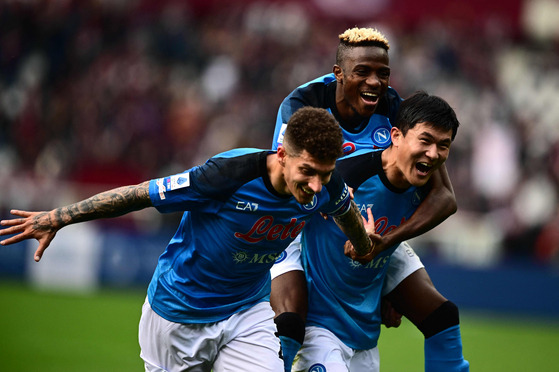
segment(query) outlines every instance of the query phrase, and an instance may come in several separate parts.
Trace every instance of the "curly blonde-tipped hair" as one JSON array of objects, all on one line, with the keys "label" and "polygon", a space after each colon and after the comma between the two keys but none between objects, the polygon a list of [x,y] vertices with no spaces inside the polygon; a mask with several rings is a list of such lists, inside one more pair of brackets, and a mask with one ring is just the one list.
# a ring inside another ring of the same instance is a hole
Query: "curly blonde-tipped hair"
[{"label": "curly blonde-tipped hair", "polygon": [[368,46],[374,46],[382,48],[388,51],[390,47],[388,40],[380,31],[375,28],[360,28],[356,27],[354,28],[348,29],[343,33],[339,35],[339,43],[336,58],[336,63],[341,64],[343,57],[343,52],[348,49],[353,47]]}]

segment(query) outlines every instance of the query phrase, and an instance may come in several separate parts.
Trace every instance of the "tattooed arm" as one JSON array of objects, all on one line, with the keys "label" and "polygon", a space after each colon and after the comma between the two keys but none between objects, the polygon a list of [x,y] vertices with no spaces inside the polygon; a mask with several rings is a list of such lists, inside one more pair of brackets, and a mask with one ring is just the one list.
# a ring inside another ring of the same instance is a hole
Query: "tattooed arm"
[{"label": "tattooed arm", "polygon": [[12,244],[28,239],[35,239],[39,241],[39,246],[35,254],[35,261],[39,261],[58,231],[65,226],[75,223],[88,221],[96,219],[115,217],[152,206],[151,200],[149,196],[149,180],[138,185],[126,186],[103,192],[82,201],[46,212],[31,212],[16,210],[11,210],[11,214],[22,217],[9,220],[0,221],[1,226],[11,226],[0,231],[0,236],[14,234],[18,234],[0,242],[1,246]]},{"label": "tattooed arm", "polygon": [[[372,253],[374,246],[370,236],[374,234],[374,221],[372,218],[372,214],[369,214],[369,221],[364,225],[362,216],[356,204],[352,199],[350,210],[343,215],[334,217],[334,220],[339,227],[349,239],[352,244],[357,255],[362,256]],[[371,213],[369,209],[367,213]]]}]

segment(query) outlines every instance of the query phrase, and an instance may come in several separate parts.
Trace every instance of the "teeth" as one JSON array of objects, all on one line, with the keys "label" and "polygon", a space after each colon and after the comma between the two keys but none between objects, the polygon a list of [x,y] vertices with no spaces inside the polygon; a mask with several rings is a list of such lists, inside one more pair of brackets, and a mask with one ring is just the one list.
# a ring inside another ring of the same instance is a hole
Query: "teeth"
[{"label": "teeth", "polygon": [[362,95],[375,98],[378,97],[378,94],[374,93],[367,92],[363,92]]},{"label": "teeth", "polygon": [[313,191],[309,189],[302,188],[303,191],[308,194],[311,195],[313,194]]}]

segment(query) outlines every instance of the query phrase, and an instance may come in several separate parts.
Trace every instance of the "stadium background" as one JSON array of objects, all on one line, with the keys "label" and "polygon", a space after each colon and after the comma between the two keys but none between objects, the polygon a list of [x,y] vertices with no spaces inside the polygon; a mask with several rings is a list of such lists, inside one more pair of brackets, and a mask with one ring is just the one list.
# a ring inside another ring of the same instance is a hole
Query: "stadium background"
[{"label": "stadium background", "polygon": [[[523,321],[543,319],[559,334],[559,70],[559,2],[552,0],[477,0],[450,2],[439,0],[410,1],[402,0],[227,1],[213,0],[171,1],[134,0],[61,1],[9,0],[0,4],[0,218],[10,218],[9,209],[44,210],[76,201],[103,190],[182,171],[219,152],[234,147],[270,147],[277,109],[282,99],[297,86],[332,70],[338,33],[355,25],[377,27],[390,38],[391,84],[404,97],[420,88],[446,98],[456,110],[462,124],[447,165],[455,190],[460,210],[442,225],[412,243],[426,264],[437,287],[465,311],[517,316]],[[148,210],[117,219],[71,226],[61,231],[39,265],[31,260],[36,242],[0,248],[0,279],[2,283],[24,283],[32,288],[88,293],[107,288],[133,291],[146,286],[158,256],[178,223],[180,215],[164,215]]]}]

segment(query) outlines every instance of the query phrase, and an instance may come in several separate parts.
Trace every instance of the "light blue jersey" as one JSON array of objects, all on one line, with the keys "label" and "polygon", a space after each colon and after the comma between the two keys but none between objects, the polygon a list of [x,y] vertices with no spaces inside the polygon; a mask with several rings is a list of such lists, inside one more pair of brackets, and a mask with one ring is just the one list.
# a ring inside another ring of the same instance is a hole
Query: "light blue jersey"
[{"label": "light blue jersey", "polygon": [[360,149],[375,149],[388,147],[391,142],[390,132],[392,123],[395,119],[401,100],[400,96],[393,88],[389,87],[385,95],[381,97],[379,104],[373,115],[362,123],[361,128],[348,128],[337,113],[335,98],[336,80],[332,72],[300,86],[290,93],[283,101],[278,112],[272,145],[275,150],[279,144],[283,143],[283,135],[289,119],[293,113],[302,107],[309,106],[323,108],[329,111],[339,123],[343,133],[344,141],[344,156]]},{"label": "light blue jersey", "polygon": [[312,215],[321,212],[333,215],[345,213],[349,207],[349,192],[340,175],[334,172],[330,182],[324,186],[311,203],[304,205],[298,203],[293,196],[280,195],[273,188],[267,173],[266,158],[273,151],[252,149],[237,149],[215,156],[203,165],[195,167],[183,173],[150,181],[149,191],[153,205],[161,212],[185,211],[178,229],[161,256],[148,289],[148,299],[153,310],[167,320],[179,323],[205,323],[219,321],[270,297],[270,268],[280,254],[298,234]]},{"label": "light blue jersey", "polygon": [[[302,259],[307,281],[309,304],[307,319],[307,325],[323,327],[334,333],[340,340],[353,349],[363,350],[375,347],[380,334],[381,318],[380,308],[382,287],[390,258],[397,246],[384,251],[368,264],[363,265],[343,255],[343,247],[347,239],[332,219],[325,220],[320,216],[313,216],[303,231],[302,240]],[[411,187],[404,190],[396,188],[389,183],[383,170],[381,156],[382,150],[357,152],[338,161],[337,168],[349,187],[354,188],[354,200],[365,217],[367,208],[371,208],[375,219],[376,232],[382,235],[395,228],[412,215],[429,191],[424,188]]]}]

